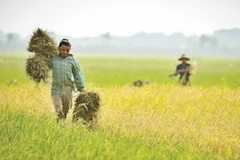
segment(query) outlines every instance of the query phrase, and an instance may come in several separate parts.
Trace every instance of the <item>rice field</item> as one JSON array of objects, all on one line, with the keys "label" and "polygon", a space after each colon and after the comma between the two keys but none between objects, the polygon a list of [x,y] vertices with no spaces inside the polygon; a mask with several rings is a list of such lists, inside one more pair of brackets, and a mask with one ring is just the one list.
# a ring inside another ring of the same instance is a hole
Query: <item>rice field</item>
[{"label": "rice field", "polygon": [[[178,85],[177,78],[168,78],[178,64],[177,57],[149,56],[142,56],[138,57],[126,55],[94,55],[80,54],[76,55],[84,70],[86,78],[86,90],[99,93],[101,100],[100,117],[97,128],[89,131],[85,126],[71,123],[73,113],[69,113],[64,126],[56,124],[56,118],[51,101],[50,90],[50,84],[41,83],[37,85],[26,76],[25,67],[29,53],[0,53],[0,60],[0,133],[0,159],[105,159],[202,159],[240,159],[240,87],[240,59],[228,58],[192,57],[192,61],[197,67],[196,72],[191,78],[191,87],[182,87]],[[139,79],[149,81],[151,84],[141,87],[134,87],[132,83]]]}]

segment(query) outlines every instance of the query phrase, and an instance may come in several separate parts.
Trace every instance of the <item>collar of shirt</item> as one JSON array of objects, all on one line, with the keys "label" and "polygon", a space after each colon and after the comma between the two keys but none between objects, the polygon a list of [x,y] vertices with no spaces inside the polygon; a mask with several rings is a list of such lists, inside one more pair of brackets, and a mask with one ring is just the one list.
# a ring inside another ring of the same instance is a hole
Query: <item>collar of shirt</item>
[{"label": "collar of shirt", "polygon": [[[69,53],[67,57],[65,58],[73,57],[73,55]],[[61,58],[62,58],[60,52],[57,56]]]}]

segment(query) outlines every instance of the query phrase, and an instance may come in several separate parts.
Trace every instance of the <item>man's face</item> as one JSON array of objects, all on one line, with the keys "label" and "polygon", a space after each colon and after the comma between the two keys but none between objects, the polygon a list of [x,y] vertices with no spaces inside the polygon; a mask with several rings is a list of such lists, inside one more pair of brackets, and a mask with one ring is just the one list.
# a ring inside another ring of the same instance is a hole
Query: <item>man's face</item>
[{"label": "man's face", "polygon": [[182,61],[182,63],[186,63],[187,59],[183,58]]},{"label": "man's face", "polygon": [[59,52],[62,58],[66,58],[68,56],[71,49],[71,47],[69,46],[61,45],[63,46],[59,47]]}]

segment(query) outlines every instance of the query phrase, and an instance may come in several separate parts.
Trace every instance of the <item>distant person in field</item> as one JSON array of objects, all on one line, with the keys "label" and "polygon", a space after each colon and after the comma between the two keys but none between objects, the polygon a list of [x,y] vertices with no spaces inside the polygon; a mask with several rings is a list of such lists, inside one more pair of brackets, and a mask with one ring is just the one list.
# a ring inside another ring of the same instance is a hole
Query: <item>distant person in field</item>
[{"label": "distant person in field", "polygon": [[170,77],[177,76],[179,73],[180,75],[179,79],[179,83],[180,83],[185,86],[186,85],[190,84],[189,83],[190,77],[191,75],[189,71],[190,65],[190,64],[186,62],[190,60],[190,58],[189,58],[184,54],[182,54],[182,55],[178,60],[182,62],[181,64],[177,65],[175,73],[174,73],[168,76]]},{"label": "distant person in field", "polygon": [[67,115],[68,112],[72,105],[72,92],[75,87],[73,86],[76,86],[77,90],[81,92],[85,92],[84,87],[84,74],[82,69],[79,63],[75,57],[71,54],[70,55],[71,45],[68,39],[62,39],[58,46],[59,52],[58,56],[53,57],[51,62],[52,76],[53,82],[52,80],[51,92],[52,100],[55,110],[57,113],[57,121],[66,119]]}]

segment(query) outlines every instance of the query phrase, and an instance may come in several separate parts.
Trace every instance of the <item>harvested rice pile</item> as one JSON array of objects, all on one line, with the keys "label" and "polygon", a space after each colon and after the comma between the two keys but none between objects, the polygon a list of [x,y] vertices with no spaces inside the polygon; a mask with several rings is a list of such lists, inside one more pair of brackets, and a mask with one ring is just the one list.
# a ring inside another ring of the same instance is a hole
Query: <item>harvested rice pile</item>
[{"label": "harvested rice pile", "polygon": [[97,114],[100,108],[100,98],[98,94],[94,92],[88,92],[84,93],[80,93],[78,97],[76,98],[75,103],[75,107],[73,111],[73,117],[72,121],[75,122],[76,122],[81,119],[83,120],[85,124],[87,124],[91,127],[95,125],[96,125],[98,115]]},{"label": "harvested rice pile", "polygon": [[149,81],[137,80],[133,82],[133,85],[137,87],[141,87],[145,85],[149,85],[151,83]]},{"label": "harvested rice pile", "polygon": [[34,31],[29,43],[28,46],[27,50],[34,53],[34,56],[30,57],[27,59],[26,68],[26,72],[28,76],[37,83],[41,82],[41,79],[43,82],[47,82],[48,77],[49,73],[49,68],[51,60],[52,57],[56,56],[58,52],[57,45],[52,37],[49,36],[46,31],[43,31],[43,30],[39,28],[35,31]]}]

